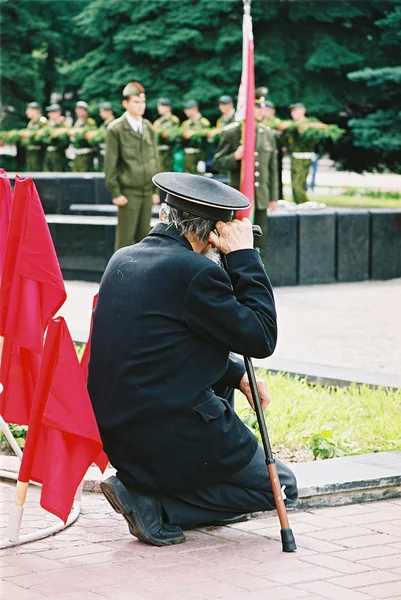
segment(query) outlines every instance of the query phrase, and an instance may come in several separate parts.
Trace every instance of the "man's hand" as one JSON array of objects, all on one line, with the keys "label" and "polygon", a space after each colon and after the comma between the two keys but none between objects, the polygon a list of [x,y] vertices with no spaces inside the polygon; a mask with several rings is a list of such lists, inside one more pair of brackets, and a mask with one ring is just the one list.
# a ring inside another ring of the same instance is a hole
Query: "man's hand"
[{"label": "man's hand", "polygon": [[123,195],[121,195],[117,197],[112,199],[112,203],[117,206],[120,207],[122,207],[128,204],[128,199]]},{"label": "man's hand", "polygon": [[234,154],[234,158],[238,161],[243,159],[244,155],[244,146],[242,145],[240,145],[237,149]]},{"label": "man's hand", "polygon": [[209,238],[210,244],[224,254],[227,254],[236,250],[249,249],[253,249],[253,245],[254,241],[252,229],[252,222],[248,219],[236,220],[225,223],[219,220],[216,224],[217,235],[214,231],[210,233]]},{"label": "man's hand", "polygon": [[154,193],[156,194],[152,194],[152,204],[155,205],[159,204],[160,202],[160,197],[158,193]]},{"label": "man's hand", "polygon": [[[260,398],[263,411],[265,411],[271,401],[265,380],[258,377],[256,377],[257,388],[259,393]],[[255,409],[250,386],[248,376],[246,372],[241,380],[239,388],[241,392],[245,395],[249,403],[253,409]]]}]

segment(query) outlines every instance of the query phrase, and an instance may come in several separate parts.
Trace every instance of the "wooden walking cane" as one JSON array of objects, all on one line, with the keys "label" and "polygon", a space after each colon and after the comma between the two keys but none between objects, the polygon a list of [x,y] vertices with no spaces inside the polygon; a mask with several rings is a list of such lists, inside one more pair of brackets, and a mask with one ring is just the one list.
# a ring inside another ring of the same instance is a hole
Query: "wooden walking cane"
[{"label": "wooden walking cane", "polygon": [[[266,423],[263,412],[252,362],[250,358],[244,356],[244,360],[250,386],[253,401],[265,454],[267,468],[272,487],[274,499],[281,527],[281,536],[283,552],[292,552],[297,549],[293,533],[290,527],[279,479],[276,463],[272,451],[268,434]],[[257,225],[253,225],[252,230],[254,235],[258,236],[262,235],[262,229]],[[226,268],[226,263],[225,256],[222,255],[224,267]]]}]

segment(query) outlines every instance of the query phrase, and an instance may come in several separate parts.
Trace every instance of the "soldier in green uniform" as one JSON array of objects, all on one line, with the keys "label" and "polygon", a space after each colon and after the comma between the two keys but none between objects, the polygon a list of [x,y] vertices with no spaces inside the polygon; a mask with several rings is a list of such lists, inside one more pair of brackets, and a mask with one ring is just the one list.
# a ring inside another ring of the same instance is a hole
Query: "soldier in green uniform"
[{"label": "soldier in green uniform", "polygon": [[62,107],[58,104],[53,104],[45,108],[48,115],[48,126],[52,139],[50,144],[46,148],[45,163],[44,167],[45,171],[58,172],[63,172],[67,170],[67,160],[65,151],[69,144],[68,132],[69,128],[62,114]]},{"label": "soldier in green uniform", "polygon": [[116,235],[116,249],[139,242],[149,233],[151,216],[152,204],[159,204],[159,197],[156,188],[152,181],[152,177],[159,171],[157,144],[157,136],[150,122],[142,118],[146,108],[145,90],[139,82],[130,82],[124,87],[122,104],[126,112],[119,118],[110,123],[106,131],[106,150],[104,167],[106,185],[111,194],[113,203],[118,207],[118,221]]},{"label": "soldier in green uniform", "polygon": [[[115,119],[115,117],[112,104],[109,102],[102,102],[99,106],[99,115],[103,122],[102,123],[99,128],[101,130],[106,130],[107,126]],[[105,142],[100,142],[98,147],[99,151],[98,155],[99,165],[98,167],[99,171],[103,171],[104,164],[105,148]]]},{"label": "soldier in green uniform", "polygon": [[[26,147],[26,170],[32,172],[39,172],[43,170],[43,164],[45,151],[43,145],[29,141]],[[28,136],[33,133],[43,128],[47,123],[47,119],[43,116],[42,116],[40,103],[32,102],[27,105],[26,111],[26,115],[29,120],[26,131]]]},{"label": "soldier in green uniform", "polygon": [[[257,239],[261,255],[264,264],[266,260],[267,236],[267,208],[274,209],[278,199],[277,158],[276,139],[273,131],[262,123],[264,103],[256,98],[255,103],[256,134],[254,171],[255,183],[255,199],[254,222],[262,227],[263,235]],[[242,138],[242,125],[239,121],[224,128],[213,162],[213,168],[219,172],[228,172],[229,184],[236,189],[240,189],[240,182],[241,162],[244,156],[244,148]]]},{"label": "soldier in green uniform", "polygon": [[94,118],[88,117],[88,104],[83,101],[78,101],[75,108],[75,112],[77,119],[74,124],[72,132],[75,156],[72,163],[72,171],[77,172],[88,172],[93,171],[93,163],[94,153],[93,149],[85,139],[85,132],[98,127]]},{"label": "soldier in green uniform", "polygon": [[279,130],[284,131],[285,144],[291,154],[291,180],[293,200],[296,204],[307,202],[309,199],[306,193],[306,184],[309,171],[313,158],[315,157],[314,150],[316,142],[313,138],[301,135],[303,132],[310,127],[317,129],[327,129],[328,126],[314,118],[306,118],[306,109],[303,103],[290,104],[291,117],[292,121],[284,121],[278,126]]},{"label": "soldier in green uniform", "polygon": [[235,112],[233,100],[230,95],[222,95],[219,99],[219,109],[222,115],[217,119],[215,128],[214,128],[209,131],[208,138],[211,142],[217,143],[219,139],[222,129],[226,126],[234,122],[235,122]]},{"label": "soldier in green uniform", "polygon": [[263,91],[268,89],[265,87],[256,89],[257,98],[261,90],[260,100],[264,102],[262,122],[273,131],[276,137],[278,172],[278,195],[279,199],[283,199],[283,185],[282,181],[283,159],[283,150],[281,141],[282,133],[279,129],[282,120],[276,116],[276,109],[273,102],[265,99]]},{"label": "soldier in green uniform", "polygon": [[182,138],[184,147],[184,172],[193,174],[204,173],[206,169],[207,147],[207,138],[210,128],[210,124],[209,120],[203,117],[199,110],[199,106],[196,100],[192,99],[184,102],[184,112],[187,118],[181,125]]},{"label": "soldier in green uniform", "polygon": [[172,108],[171,101],[167,98],[158,98],[157,109],[160,116],[157,120],[154,121],[153,126],[157,133],[160,169],[162,171],[169,172],[173,171],[173,148],[175,144],[175,134],[179,131],[180,123],[179,118],[172,113]]}]

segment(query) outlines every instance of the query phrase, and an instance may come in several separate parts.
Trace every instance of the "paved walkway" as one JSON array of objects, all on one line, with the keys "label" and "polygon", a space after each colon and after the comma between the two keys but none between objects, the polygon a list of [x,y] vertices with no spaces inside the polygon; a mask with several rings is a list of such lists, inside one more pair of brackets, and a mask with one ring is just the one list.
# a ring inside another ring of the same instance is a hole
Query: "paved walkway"
[{"label": "paved walkway", "polygon": [[[117,600],[265,600],[269,598],[317,600],[371,600],[381,598],[401,599],[401,499],[290,513],[290,519],[298,547],[297,553],[282,554],[277,516],[271,514],[229,527],[211,527],[187,532],[187,543],[178,546],[157,548],[141,543],[130,535],[123,519],[110,510],[108,503],[100,494],[86,494],[83,498],[81,514],[77,522],[68,529],[49,538],[0,551],[1,575],[0,598],[6,600],[37,600],[41,599],[74,600],[100,600],[106,598]],[[13,486],[2,484],[1,523],[13,494]],[[36,508],[38,489],[29,490],[28,511],[38,524],[40,517]]]}]

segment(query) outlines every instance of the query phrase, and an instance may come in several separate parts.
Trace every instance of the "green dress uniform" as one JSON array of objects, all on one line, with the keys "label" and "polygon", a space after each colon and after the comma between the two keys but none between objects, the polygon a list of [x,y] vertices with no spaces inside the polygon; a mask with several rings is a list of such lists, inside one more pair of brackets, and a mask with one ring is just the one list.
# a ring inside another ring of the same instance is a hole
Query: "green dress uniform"
[{"label": "green dress uniform", "polygon": [[[35,172],[39,172],[43,171],[43,166],[45,151],[43,145],[33,143],[29,143],[26,148],[26,171]],[[41,116],[37,119],[31,119],[28,124],[27,128],[31,134],[36,131],[38,131],[43,128],[47,125],[47,120],[44,116]]]},{"label": "green dress uniform", "polygon": [[173,172],[173,152],[174,140],[169,138],[169,134],[173,133],[179,130],[180,125],[180,121],[177,116],[172,114],[164,117],[163,116],[154,121],[153,126],[157,133],[160,170],[164,172]]},{"label": "green dress uniform", "polygon": [[[71,170],[74,172],[89,172],[93,171],[93,167],[94,149],[83,139],[78,140],[78,136],[75,136],[74,147],[75,156],[73,160]],[[93,118],[89,117],[85,120],[78,118],[73,127],[73,129],[83,130],[81,132],[97,128],[96,122]],[[81,139],[82,135],[79,136]]]},{"label": "green dress uniform", "polygon": [[278,175],[278,195],[279,199],[283,199],[284,197],[282,176],[283,166],[283,154],[282,133],[279,129],[280,124],[282,123],[282,119],[275,117],[272,119],[266,119],[262,120],[263,124],[272,129],[276,137],[277,153]]},{"label": "green dress uniform", "polygon": [[[98,168],[101,173],[104,169],[104,161],[106,145],[105,142],[101,142],[98,147],[99,149],[98,158],[99,164]],[[114,115],[108,119],[104,120],[102,124],[99,127],[100,130],[106,130],[109,124],[113,122],[115,119]]]},{"label": "green dress uniform", "polygon": [[67,158],[65,152],[69,144],[69,139],[65,139],[65,136],[61,135],[59,139],[57,135],[57,130],[68,130],[70,129],[63,116],[57,124],[49,120],[48,127],[53,135],[52,136],[53,139],[51,144],[46,147],[44,170],[51,172],[65,172],[67,169]]},{"label": "green dress uniform", "polygon": [[[312,161],[315,157],[314,150],[316,143],[314,139],[302,135],[302,132],[292,130],[284,133],[284,143],[291,154],[291,181],[293,201],[297,204],[300,204],[309,201],[306,191],[306,184],[308,175]],[[298,127],[308,123],[317,123],[320,121],[315,118],[306,118],[300,121],[291,121],[291,125],[296,124]]]},{"label": "green dress uniform", "polygon": [[216,124],[216,129],[222,129],[230,124],[235,122],[235,110],[233,110],[230,114],[226,115],[223,115],[217,119]]},{"label": "green dress uniform", "polygon": [[152,205],[152,195],[158,192],[151,179],[159,170],[156,133],[149,121],[142,119],[143,133],[135,132],[132,128],[124,114],[109,125],[106,131],[106,148],[104,168],[106,185],[110,192],[113,199],[121,195],[127,196],[128,204],[118,209],[118,222],[116,234],[116,249],[139,242],[149,234]]},{"label": "green dress uniform", "polygon": [[184,172],[194,174],[198,174],[197,166],[199,161],[206,161],[207,155],[207,135],[211,125],[208,119],[207,120],[200,113],[198,119],[186,119],[181,125],[180,129],[182,134],[187,131],[194,133],[194,137],[188,139],[182,138],[182,142],[184,147]]},{"label": "green dress uniform", "polygon": [[[263,262],[266,262],[267,234],[267,211],[269,202],[278,200],[277,156],[275,133],[259,121],[256,126],[255,161],[255,200],[254,223],[261,226],[263,235],[257,239]],[[236,160],[234,154],[237,149],[242,143],[242,123],[236,122],[226,127],[222,133],[213,162],[213,168],[219,172],[228,172],[228,184],[237,189],[240,188],[241,161]]]}]

